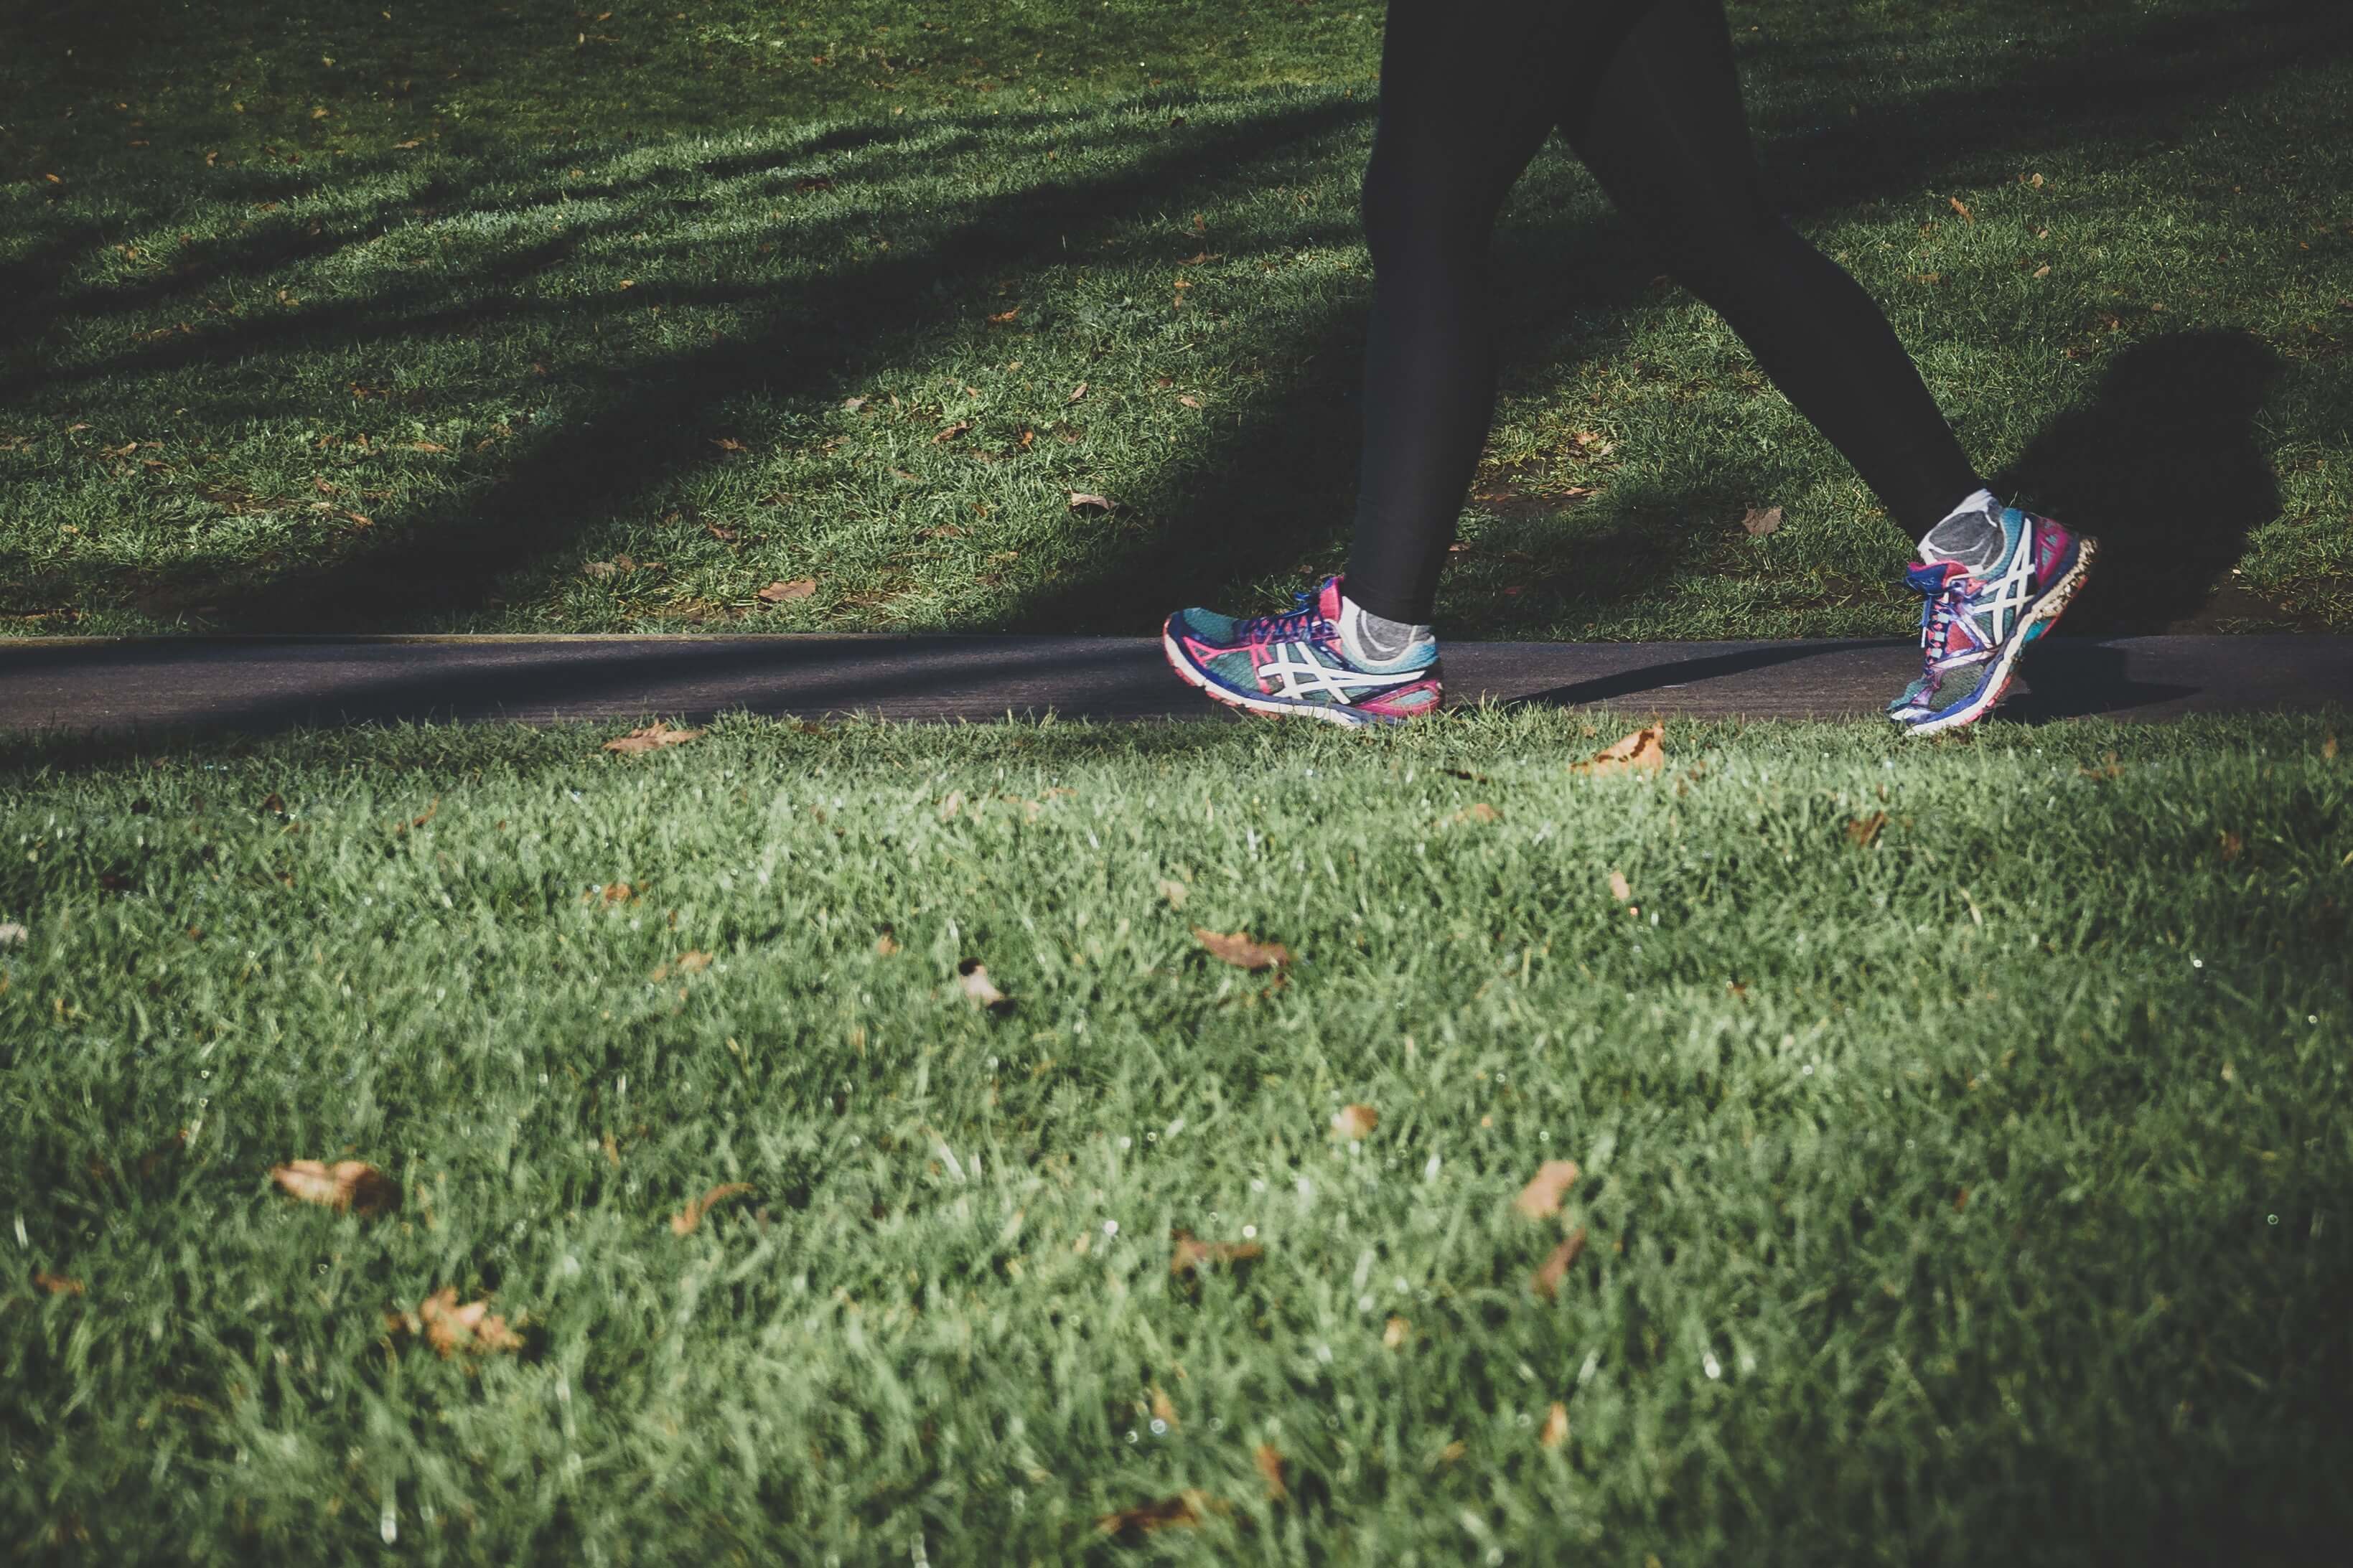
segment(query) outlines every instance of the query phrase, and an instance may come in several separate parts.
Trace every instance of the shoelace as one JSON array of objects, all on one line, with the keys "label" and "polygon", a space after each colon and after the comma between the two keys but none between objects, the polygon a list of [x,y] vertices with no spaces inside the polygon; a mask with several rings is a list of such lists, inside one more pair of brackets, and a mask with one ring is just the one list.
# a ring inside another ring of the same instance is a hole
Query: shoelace
[{"label": "shoelace", "polygon": [[1973,586],[1972,580],[1964,575],[1952,577],[1940,588],[1926,596],[1921,645],[1926,661],[1931,666],[1941,663],[1948,655],[1951,631]]},{"label": "shoelace", "polygon": [[1314,634],[1314,628],[1321,625],[1322,617],[1314,602],[1318,595],[1311,591],[1294,594],[1294,607],[1292,611],[1250,618],[1242,622],[1238,628],[1245,641],[1258,643],[1302,639]]}]

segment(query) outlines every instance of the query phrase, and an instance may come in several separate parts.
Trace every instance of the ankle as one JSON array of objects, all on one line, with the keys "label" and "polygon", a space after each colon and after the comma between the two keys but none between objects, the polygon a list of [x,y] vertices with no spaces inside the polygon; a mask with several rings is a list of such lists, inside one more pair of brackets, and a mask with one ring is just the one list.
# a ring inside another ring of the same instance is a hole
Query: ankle
[{"label": "ankle", "polygon": [[1425,624],[1398,621],[1373,614],[1356,603],[1343,592],[1337,629],[1343,654],[1353,663],[1370,668],[1393,667],[1420,658],[1425,649],[1435,647],[1434,627]]}]

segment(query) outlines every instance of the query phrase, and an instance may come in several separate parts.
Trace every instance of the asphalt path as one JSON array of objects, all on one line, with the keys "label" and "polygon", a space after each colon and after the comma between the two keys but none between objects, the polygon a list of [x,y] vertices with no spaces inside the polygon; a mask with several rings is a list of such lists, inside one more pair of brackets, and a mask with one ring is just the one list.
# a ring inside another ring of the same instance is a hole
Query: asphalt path
[{"label": "asphalt path", "polygon": [[[0,731],[274,732],[290,729],[406,721],[554,722],[669,717],[698,721],[733,710],[812,719],[855,714],[903,721],[982,721],[1014,715],[1123,721],[1208,718],[1223,712],[1170,676],[1155,638],[873,636],[36,639],[0,643]],[[1449,702],[1608,707],[1626,713],[1777,719],[1872,716],[1917,671],[1917,647],[1900,640],[1573,644],[1449,643],[1443,654]],[[2030,722],[2094,714],[2158,721],[2189,713],[2353,707],[2353,636],[2056,637],[2032,651],[2002,715]]]}]

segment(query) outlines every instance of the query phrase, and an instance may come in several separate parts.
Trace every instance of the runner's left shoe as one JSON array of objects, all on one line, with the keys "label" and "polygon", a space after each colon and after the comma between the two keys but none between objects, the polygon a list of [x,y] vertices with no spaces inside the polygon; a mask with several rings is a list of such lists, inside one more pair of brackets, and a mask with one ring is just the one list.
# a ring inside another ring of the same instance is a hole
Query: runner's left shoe
[{"label": "runner's left shoe", "polygon": [[2088,576],[2097,546],[2093,539],[2073,537],[2056,522],[2013,507],[1984,514],[2002,536],[1978,566],[1950,559],[1912,563],[1906,573],[1906,584],[1925,596],[1922,623],[1923,673],[1887,708],[1890,719],[1913,735],[1933,734],[1968,724],[1996,706],[2007,692],[2024,648],[2050,630]]},{"label": "runner's left shoe", "polygon": [[1419,640],[1396,660],[1379,664],[1352,659],[1344,649],[1340,628],[1344,609],[1341,578],[1328,578],[1314,591],[1297,595],[1292,612],[1241,619],[1195,607],[1171,615],[1164,628],[1164,653],[1177,676],[1221,703],[1262,714],[1306,716],[1351,726],[1398,721],[1437,710],[1442,683],[1434,640]]}]

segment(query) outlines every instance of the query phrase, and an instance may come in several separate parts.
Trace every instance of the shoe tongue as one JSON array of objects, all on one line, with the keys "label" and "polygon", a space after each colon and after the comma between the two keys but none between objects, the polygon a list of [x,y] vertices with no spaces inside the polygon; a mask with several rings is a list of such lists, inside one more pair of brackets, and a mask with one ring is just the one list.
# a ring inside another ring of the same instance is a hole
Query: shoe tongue
[{"label": "shoe tongue", "polygon": [[1343,605],[1342,578],[1336,575],[1325,579],[1315,595],[1314,605],[1319,616],[1336,626],[1340,622]]},{"label": "shoe tongue", "polygon": [[1967,568],[1958,562],[1937,562],[1934,563],[1913,563],[1906,568],[1905,580],[1908,586],[1925,595],[1940,593],[1954,577],[1968,575]]}]

